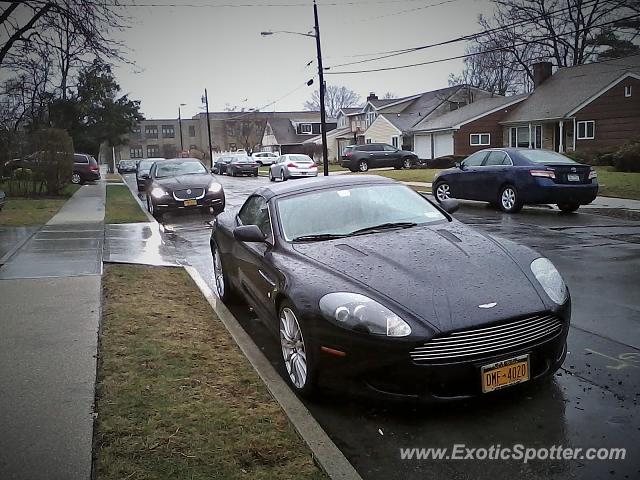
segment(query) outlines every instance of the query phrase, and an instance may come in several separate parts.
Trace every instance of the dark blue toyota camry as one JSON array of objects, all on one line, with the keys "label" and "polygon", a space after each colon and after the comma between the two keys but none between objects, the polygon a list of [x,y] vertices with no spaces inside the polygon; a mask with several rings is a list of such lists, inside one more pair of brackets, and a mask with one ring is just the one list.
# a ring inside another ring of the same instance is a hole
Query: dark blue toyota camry
[{"label": "dark blue toyota camry", "polygon": [[575,212],[580,206],[591,203],[597,197],[598,187],[596,171],[588,165],[580,164],[565,156],[550,150],[509,148],[481,150],[471,155],[455,167],[442,171],[434,178],[433,187],[434,196],[438,202],[451,198],[485,201],[497,205],[506,213],[516,213],[526,204],[556,204],[562,212]]}]

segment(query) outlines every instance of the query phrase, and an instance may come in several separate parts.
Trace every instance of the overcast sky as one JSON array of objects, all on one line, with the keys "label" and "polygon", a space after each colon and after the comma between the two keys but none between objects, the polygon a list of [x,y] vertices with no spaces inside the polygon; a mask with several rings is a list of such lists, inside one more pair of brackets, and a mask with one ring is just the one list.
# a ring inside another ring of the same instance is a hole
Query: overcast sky
[{"label": "overcast sky", "polygon": [[[141,108],[146,118],[175,118],[179,104],[184,102],[183,117],[189,117],[199,112],[204,88],[208,88],[211,111],[223,110],[226,104],[248,108],[262,107],[275,100],[279,101],[262,110],[301,110],[318,82],[309,88],[305,84],[317,71],[314,39],[288,34],[261,37],[260,32],[266,30],[311,31],[313,26],[312,1],[304,0],[136,0],[138,4],[178,4],[182,6],[152,6],[128,7],[133,26],[121,35],[130,50],[129,55],[138,67],[123,66],[116,68],[116,73],[123,90],[142,102]],[[369,58],[358,55],[401,49],[438,42],[478,31],[477,18],[480,13],[491,13],[489,0],[325,0],[318,2],[323,58],[326,66]],[[448,75],[461,71],[462,61],[454,60],[437,64],[385,72],[326,76],[327,84],[344,85],[356,91],[364,99],[371,90],[380,96],[389,91],[402,96],[447,86]],[[339,69],[354,70],[391,66],[455,56],[464,53],[464,42]],[[246,7],[219,6],[224,3],[261,5]],[[184,4],[206,6],[210,7],[189,7]]]}]

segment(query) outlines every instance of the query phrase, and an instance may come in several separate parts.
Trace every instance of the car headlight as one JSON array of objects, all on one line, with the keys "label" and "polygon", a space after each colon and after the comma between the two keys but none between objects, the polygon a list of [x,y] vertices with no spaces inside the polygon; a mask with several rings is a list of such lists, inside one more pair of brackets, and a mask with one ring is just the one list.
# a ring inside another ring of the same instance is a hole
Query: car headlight
[{"label": "car headlight", "polygon": [[411,334],[411,328],[407,323],[387,308],[375,301],[361,294],[342,292],[328,293],[320,299],[319,306],[322,313],[326,318],[336,324],[345,328],[366,333],[391,337],[403,337]]},{"label": "car headlight", "polygon": [[532,272],[549,297],[557,304],[562,304],[567,300],[568,291],[565,283],[560,274],[551,261],[546,258],[542,257],[534,260],[530,266]]},{"label": "car headlight", "polygon": [[216,182],[212,182],[209,187],[208,190],[208,192],[212,193],[216,193],[220,192],[222,188],[221,184]]},{"label": "car headlight", "polygon": [[155,198],[160,198],[168,194],[167,193],[164,189],[163,189],[159,187],[154,187],[151,191],[151,195]]}]

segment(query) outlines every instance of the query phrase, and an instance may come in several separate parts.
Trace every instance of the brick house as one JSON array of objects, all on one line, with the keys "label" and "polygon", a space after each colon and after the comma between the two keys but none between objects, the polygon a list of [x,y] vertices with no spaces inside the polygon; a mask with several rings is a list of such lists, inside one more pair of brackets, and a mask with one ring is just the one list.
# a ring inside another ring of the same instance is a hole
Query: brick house
[{"label": "brick house", "polygon": [[501,122],[514,108],[526,99],[527,94],[507,97],[497,96],[478,99],[474,102],[439,116],[428,118],[420,122],[412,128],[416,142],[420,146],[416,150],[421,158],[431,159],[446,155],[468,155],[484,148],[499,147],[503,145],[503,136]]},{"label": "brick house", "polygon": [[574,151],[588,155],[613,150],[630,139],[640,137],[640,54],[624,58],[563,68],[553,74],[550,62],[541,62],[534,65],[534,92],[499,123],[503,126],[503,146],[542,148],[563,152]]}]

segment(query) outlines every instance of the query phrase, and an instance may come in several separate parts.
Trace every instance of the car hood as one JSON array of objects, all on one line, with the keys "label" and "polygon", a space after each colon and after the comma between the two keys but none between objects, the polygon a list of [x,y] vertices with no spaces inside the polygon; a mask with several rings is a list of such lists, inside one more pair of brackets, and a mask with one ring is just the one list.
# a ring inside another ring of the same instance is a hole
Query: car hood
[{"label": "car hood", "polygon": [[156,178],[155,182],[165,188],[170,190],[189,188],[206,188],[211,184],[213,177],[209,174],[192,174],[188,175],[184,175],[164,178]]},{"label": "car hood", "polygon": [[296,243],[293,248],[300,254],[319,262],[326,268],[347,276],[395,303],[395,310],[404,309],[436,330],[450,331],[546,310],[543,302],[528,276],[514,259],[497,241],[457,223],[410,228],[329,241],[310,243]]}]

